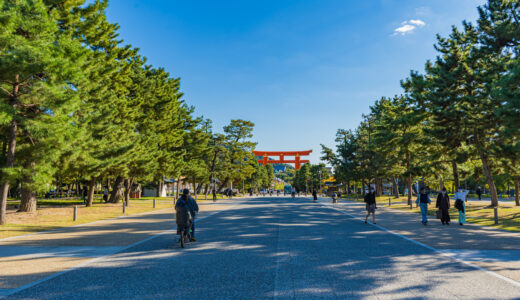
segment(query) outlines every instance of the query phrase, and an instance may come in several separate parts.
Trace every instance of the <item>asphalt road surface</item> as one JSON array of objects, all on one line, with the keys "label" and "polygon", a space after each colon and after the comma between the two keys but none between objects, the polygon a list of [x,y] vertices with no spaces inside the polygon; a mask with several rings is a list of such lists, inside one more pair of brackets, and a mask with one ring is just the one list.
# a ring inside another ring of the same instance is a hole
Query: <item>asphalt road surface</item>
[{"label": "asphalt road surface", "polygon": [[146,242],[41,283],[12,295],[6,299],[214,299],[262,299],[266,298],[293,299],[321,298],[360,299],[520,299],[520,287],[482,271],[453,260],[403,238],[392,234],[307,199],[273,198],[249,199],[243,204],[200,220],[197,224],[197,241],[184,249],[180,249],[173,234],[160,235]]}]

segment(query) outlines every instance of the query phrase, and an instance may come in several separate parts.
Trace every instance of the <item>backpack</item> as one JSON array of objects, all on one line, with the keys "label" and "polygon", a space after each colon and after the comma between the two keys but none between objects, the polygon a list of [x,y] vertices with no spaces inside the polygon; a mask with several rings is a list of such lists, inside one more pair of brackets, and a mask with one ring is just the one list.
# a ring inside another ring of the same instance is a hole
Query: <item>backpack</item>
[{"label": "backpack", "polygon": [[461,199],[457,199],[455,202],[455,208],[456,208],[463,213],[464,213],[464,208],[463,201]]},{"label": "backpack", "polygon": [[185,227],[189,225],[190,217],[190,213],[188,207],[186,203],[180,205],[178,205],[176,209],[176,222],[178,226],[183,226]]}]

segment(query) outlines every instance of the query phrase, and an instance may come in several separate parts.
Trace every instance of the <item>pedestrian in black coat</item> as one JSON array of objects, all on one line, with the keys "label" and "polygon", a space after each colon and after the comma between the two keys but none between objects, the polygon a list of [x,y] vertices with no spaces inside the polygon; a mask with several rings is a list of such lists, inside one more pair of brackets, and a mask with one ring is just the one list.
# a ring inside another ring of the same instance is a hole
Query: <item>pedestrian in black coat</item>
[{"label": "pedestrian in black coat", "polygon": [[449,209],[450,207],[450,200],[446,190],[446,188],[443,188],[442,192],[438,195],[436,203],[436,207],[441,211],[441,221],[443,225],[449,225],[450,221]]},{"label": "pedestrian in black coat", "polygon": [[364,198],[364,202],[366,203],[366,207],[367,213],[365,220],[365,223],[367,223],[367,220],[370,214],[372,214],[373,220],[373,224],[376,224],[375,219],[375,211],[377,207],[376,204],[376,195],[375,191],[371,188],[369,193],[366,194]]}]

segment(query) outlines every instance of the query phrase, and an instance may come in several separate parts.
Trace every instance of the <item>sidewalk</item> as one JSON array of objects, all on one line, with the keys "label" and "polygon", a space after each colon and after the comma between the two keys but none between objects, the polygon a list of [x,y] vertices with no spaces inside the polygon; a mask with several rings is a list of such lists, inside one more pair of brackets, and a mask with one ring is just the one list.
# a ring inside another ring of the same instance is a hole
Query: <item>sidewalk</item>
[{"label": "sidewalk", "polygon": [[[450,256],[479,266],[516,281],[520,282],[520,233],[506,231],[473,224],[458,225],[456,218],[451,226],[442,225],[440,221],[429,215],[429,221],[427,226],[422,225],[420,214],[384,207],[378,207],[376,214],[376,223],[380,226],[406,237],[436,249]],[[365,218],[366,212],[364,203],[357,202],[341,199],[340,203],[333,206],[357,218]],[[319,199],[320,203],[331,206],[330,199]]]},{"label": "sidewalk", "polygon": [[[135,244],[172,229],[176,227],[173,208],[168,208],[138,215],[100,221],[38,233],[0,239],[0,296],[5,295],[18,288],[56,273],[79,266],[99,257],[113,254]],[[239,203],[244,199],[235,199],[231,200],[220,200],[215,203],[209,202],[199,203],[200,213],[198,218],[202,218],[216,212],[225,210]],[[174,243],[174,238],[172,234],[172,248]]]}]

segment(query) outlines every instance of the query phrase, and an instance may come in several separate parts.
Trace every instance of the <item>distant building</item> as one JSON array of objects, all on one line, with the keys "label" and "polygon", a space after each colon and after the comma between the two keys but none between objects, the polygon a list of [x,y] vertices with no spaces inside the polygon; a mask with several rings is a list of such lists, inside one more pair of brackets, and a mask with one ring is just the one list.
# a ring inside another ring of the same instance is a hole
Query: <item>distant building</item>
[{"label": "distant building", "polygon": [[334,175],[333,174],[333,170],[332,167],[326,167],[327,170],[330,176]]}]

